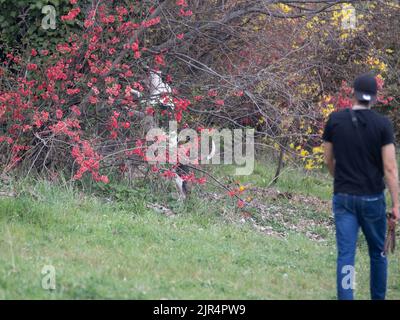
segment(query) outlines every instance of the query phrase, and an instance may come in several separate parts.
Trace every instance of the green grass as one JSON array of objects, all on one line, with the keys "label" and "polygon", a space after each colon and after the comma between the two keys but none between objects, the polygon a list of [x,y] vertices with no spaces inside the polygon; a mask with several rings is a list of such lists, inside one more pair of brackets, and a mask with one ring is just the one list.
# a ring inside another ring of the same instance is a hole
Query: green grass
[{"label": "green grass", "polygon": [[[322,171],[317,173],[289,166],[283,168],[279,177],[278,181],[274,187],[284,192],[295,192],[307,195],[313,195],[325,200],[330,199],[332,191],[332,185],[327,173]],[[233,176],[235,167],[231,165],[219,166],[216,171],[219,175],[233,177],[235,178],[230,178],[239,181],[243,184],[248,184],[260,187],[268,187],[273,179],[276,169],[274,164],[268,163],[268,164],[256,162],[254,168],[253,174],[248,176],[241,176],[237,177]]]},{"label": "green grass", "polygon": [[[249,223],[227,222],[223,209],[230,211],[229,215],[241,217],[228,203],[211,202],[196,198],[184,204],[150,193],[144,188],[134,191],[124,186],[91,190],[98,196],[88,194],[71,187],[41,182],[18,185],[19,196],[15,198],[0,198],[0,299],[96,299],[100,298],[149,299],[335,299],[335,247],[333,234],[327,234],[324,242],[311,241],[303,234],[288,231],[285,238],[269,236],[254,230]],[[357,263],[357,298],[368,299],[368,263],[365,242],[361,242]],[[400,282],[398,277],[400,261],[398,253],[391,257],[388,299],[400,299]],[[45,265],[53,265],[56,271],[56,291],[45,290],[41,287],[42,269]],[[172,206],[177,215],[171,218],[147,209],[146,203],[155,199]],[[291,182],[288,177],[281,179],[280,187],[294,190],[301,190],[301,174],[294,175]],[[265,176],[265,171],[258,167],[251,181],[258,184]],[[312,188],[306,192],[315,190],[318,195],[326,192]],[[313,213],[305,212],[309,219]]]}]

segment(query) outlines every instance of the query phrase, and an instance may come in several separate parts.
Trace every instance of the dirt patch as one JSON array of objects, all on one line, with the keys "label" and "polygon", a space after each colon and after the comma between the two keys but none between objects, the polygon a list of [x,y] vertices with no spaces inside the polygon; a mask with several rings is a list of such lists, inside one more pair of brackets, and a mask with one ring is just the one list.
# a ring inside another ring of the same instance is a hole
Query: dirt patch
[{"label": "dirt patch", "polygon": [[[255,187],[247,189],[246,194],[250,196],[245,207],[239,210],[240,215],[234,214],[225,215],[232,222],[247,223],[251,223],[255,229],[267,235],[273,236],[284,237],[290,232],[302,233],[314,241],[324,241],[328,234],[333,234],[333,223],[331,215],[331,202],[312,196],[288,192],[282,192],[273,188],[266,188]],[[215,193],[207,193],[206,198],[216,201],[223,201],[227,195]]]}]

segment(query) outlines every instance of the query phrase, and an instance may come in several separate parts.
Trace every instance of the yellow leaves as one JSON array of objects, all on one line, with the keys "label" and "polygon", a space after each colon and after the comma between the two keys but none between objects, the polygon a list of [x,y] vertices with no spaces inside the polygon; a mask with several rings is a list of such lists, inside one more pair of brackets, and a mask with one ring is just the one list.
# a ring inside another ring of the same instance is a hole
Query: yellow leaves
[{"label": "yellow leaves", "polygon": [[323,145],[311,148],[311,151],[307,150],[303,147],[301,145],[295,146],[296,145],[292,142],[289,146],[300,158],[303,162],[306,170],[311,170],[319,168],[321,168],[323,163],[323,154],[324,152]]},{"label": "yellow leaves", "polygon": [[392,54],[394,53],[394,50],[390,49],[386,49],[385,51],[387,52],[385,53]]},{"label": "yellow leaves", "polygon": [[278,4],[277,5],[277,6],[282,12],[286,14],[292,11],[292,8],[285,4],[280,3]]},{"label": "yellow leaves", "polygon": [[381,71],[383,73],[385,73],[387,70],[387,65],[378,58],[375,58],[371,56],[368,56],[366,63],[372,67],[373,69]]},{"label": "yellow leaves", "polygon": [[322,145],[321,146],[315,147],[312,150],[312,157],[311,157],[306,160],[305,169],[310,170],[316,169],[317,168],[321,168],[321,167],[323,163],[323,155],[324,151]]},{"label": "yellow leaves", "polygon": [[303,96],[308,95],[317,95],[319,91],[319,86],[317,83],[305,84],[307,83],[303,83],[299,84],[297,91]]},{"label": "yellow leaves", "polygon": [[364,27],[357,22],[362,20],[363,15],[357,15],[356,9],[352,4],[348,3],[344,3],[342,4],[338,4],[335,9],[332,13],[331,20],[331,24],[336,27],[339,28],[340,32],[339,38],[342,40],[347,40],[358,31],[362,30]]},{"label": "yellow leaves", "polygon": [[307,22],[306,27],[306,28],[311,30],[315,29],[316,25],[320,22],[320,20],[318,16],[314,16],[311,20]]},{"label": "yellow leaves", "polygon": [[383,82],[384,82],[384,77],[380,74],[379,73],[376,77],[377,79]]},{"label": "yellow leaves", "polygon": [[342,22],[345,21],[349,21],[352,19],[354,19],[355,11],[355,9],[353,5],[344,3],[342,6],[341,15]]},{"label": "yellow leaves", "polygon": [[337,11],[333,11],[332,17],[331,20],[337,25],[339,25],[339,22],[341,22],[342,14],[341,16],[341,11],[339,10]]},{"label": "yellow leaves", "polygon": [[349,38],[350,34],[351,33],[344,32],[346,33],[342,33],[340,36],[340,39],[345,40]]},{"label": "yellow leaves", "polygon": [[301,149],[300,154],[301,157],[306,157],[310,154],[309,153],[307,150]]},{"label": "yellow leaves", "polygon": [[325,152],[324,151],[322,146],[318,146],[320,147],[315,147],[311,150],[313,150],[313,154],[317,154]]},{"label": "yellow leaves", "polygon": [[306,170],[313,170],[315,168],[314,163],[315,162],[311,160],[307,160],[305,167]]},{"label": "yellow leaves", "polygon": [[265,21],[266,21],[266,15],[264,14],[262,14],[258,16],[258,20],[262,22]]},{"label": "yellow leaves", "polygon": [[326,119],[335,109],[334,105],[331,103],[330,103],[325,106],[321,108],[321,111],[324,118]]}]

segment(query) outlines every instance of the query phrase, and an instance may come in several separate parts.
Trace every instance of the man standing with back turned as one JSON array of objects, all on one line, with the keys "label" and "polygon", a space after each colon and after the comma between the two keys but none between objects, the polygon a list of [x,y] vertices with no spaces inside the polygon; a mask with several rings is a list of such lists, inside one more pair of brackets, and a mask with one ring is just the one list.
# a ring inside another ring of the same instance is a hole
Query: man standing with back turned
[{"label": "man standing with back turned", "polygon": [[385,117],[370,109],[377,96],[377,83],[374,76],[366,74],[357,78],[354,83],[354,104],[352,108],[332,113],[327,121],[323,135],[325,154],[325,161],[330,173],[334,178],[333,212],[336,230],[337,254],[337,291],[338,299],[349,300],[353,299],[353,293],[355,276],[354,265],[358,232],[361,227],[367,241],[370,260],[370,290],[372,299],[385,299],[387,280],[387,259],[384,253],[384,246],[387,228],[386,207],[384,192],[386,182],[391,195],[393,216],[388,222],[394,226],[399,218],[398,179],[398,172],[395,151],[393,130],[390,121]]}]

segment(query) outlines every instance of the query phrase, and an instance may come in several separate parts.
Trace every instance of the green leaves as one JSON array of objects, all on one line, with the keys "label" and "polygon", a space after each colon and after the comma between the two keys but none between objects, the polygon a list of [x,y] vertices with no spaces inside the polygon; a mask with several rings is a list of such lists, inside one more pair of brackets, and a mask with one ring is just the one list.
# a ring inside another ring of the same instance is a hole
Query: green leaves
[{"label": "green leaves", "polygon": [[[16,0],[12,1],[0,0],[0,27],[1,29],[0,40],[4,47],[11,47],[18,50],[22,46],[28,45],[38,49],[43,48],[50,49],[60,42],[64,41],[67,31],[72,31],[80,26],[73,24],[67,25],[60,21],[60,17],[71,9],[72,7],[68,0]],[[42,19],[46,16],[42,12],[42,8],[47,5],[54,6],[56,13],[56,30],[45,30],[41,27]],[[79,3],[86,3],[84,0]],[[49,42],[51,47],[48,48]]]}]

